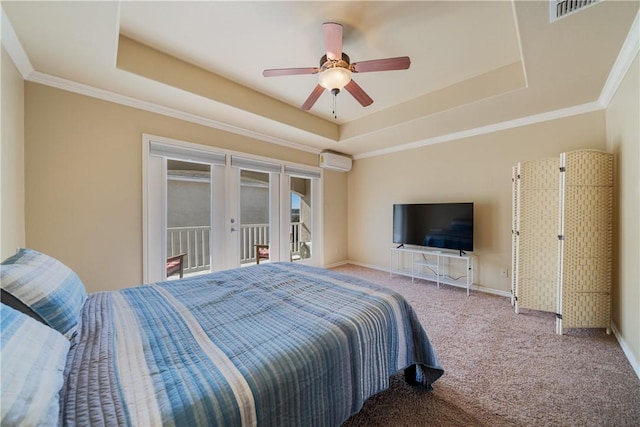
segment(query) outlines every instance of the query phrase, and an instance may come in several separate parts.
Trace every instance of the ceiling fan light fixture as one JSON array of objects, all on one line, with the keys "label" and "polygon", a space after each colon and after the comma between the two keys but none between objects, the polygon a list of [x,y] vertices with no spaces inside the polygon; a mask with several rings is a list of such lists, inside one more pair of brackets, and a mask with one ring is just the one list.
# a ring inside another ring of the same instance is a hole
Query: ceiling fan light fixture
[{"label": "ceiling fan light fixture", "polygon": [[333,93],[336,88],[338,92],[344,88],[351,80],[351,76],[352,72],[346,68],[336,67],[326,69],[319,74],[319,84],[323,87]]},{"label": "ceiling fan light fixture", "polygon": [[311,74],[318,74],[319,82],[300,108],[304,111],[309,111],[324,92],[326,90],[330,92],[332,96],[334,117],[337,118],[336,111],[336,96],[342,89],[346,89],[364,108],[373,103],[373,99],[351,78],[351,73],[361,73],[382,71],[405,70],[409,68],[411,62],[409,56],[368,60],[352,64],[348,55],[342,51],[343,45],[343,28],[341,24],[333,22],[324,22],[323,30],[326,52],[320,59],[318,67],[271,69],[263,70],[263,76],[268,77],[288,75]]}]

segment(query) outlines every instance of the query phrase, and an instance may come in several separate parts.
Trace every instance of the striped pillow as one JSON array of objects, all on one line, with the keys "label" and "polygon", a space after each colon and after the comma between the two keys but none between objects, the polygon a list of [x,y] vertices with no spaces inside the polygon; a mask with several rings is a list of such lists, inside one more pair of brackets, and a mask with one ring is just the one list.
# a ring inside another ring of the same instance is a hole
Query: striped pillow
[{"label": "striped pillow", "polygon": [[15,255],[6,259],[0,266],[0,280],[2,289],[9,293],[26,305],[50,326],[70,339],[76,330],[82,307],[87,298],[86,289],[76,273],[54,258],[30,249],[20,249]]},{"label": "striped pillow", "polygon": [[57,425],[59,414],[59,393],[63,385],[65,363],[70,344],[59,332],[42,324],[26,315],[3,304],[0,304],[0,320],[2,325],[0,361],[0,425]]}]

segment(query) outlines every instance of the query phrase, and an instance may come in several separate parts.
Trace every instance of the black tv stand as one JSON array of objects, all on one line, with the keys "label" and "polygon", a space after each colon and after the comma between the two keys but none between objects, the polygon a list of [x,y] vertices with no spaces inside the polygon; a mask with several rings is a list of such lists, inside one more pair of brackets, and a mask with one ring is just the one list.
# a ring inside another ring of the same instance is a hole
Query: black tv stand
[{"label": "black tv stand", "polygon": [[402,243],[395,248],[397,249],[404,248],[404,244]]},{"label": "black tv stand", "polygon": [[464,250],[460,249],[459,252],[459,256],[463,257],[461,256],[466,255],[466,251],[465,253]]}]

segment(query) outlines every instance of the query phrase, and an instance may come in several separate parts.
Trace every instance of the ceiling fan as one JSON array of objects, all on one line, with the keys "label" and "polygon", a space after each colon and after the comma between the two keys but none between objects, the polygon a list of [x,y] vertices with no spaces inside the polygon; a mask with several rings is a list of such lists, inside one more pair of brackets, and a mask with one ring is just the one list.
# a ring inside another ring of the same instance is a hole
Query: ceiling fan
[{"label": "ceiling fan", "polygon": [[371,105],[373,100],[351,77],[352,73],[399,70],[409,69],[411,59],[407,56],[364,61],[351,63],[349,56],[342,51],[343,39],[343,25],[332,22],[323,23],[324,41],[327,53],[321,57],[319,67],[273,69],[263,70],[263,77],[309,74],[319,74],[319,82],[300,109],[309,111],[326,88],[334,97],[334,116],[335,114],[335,97],[342,89],[346,89],[363,107]]}]

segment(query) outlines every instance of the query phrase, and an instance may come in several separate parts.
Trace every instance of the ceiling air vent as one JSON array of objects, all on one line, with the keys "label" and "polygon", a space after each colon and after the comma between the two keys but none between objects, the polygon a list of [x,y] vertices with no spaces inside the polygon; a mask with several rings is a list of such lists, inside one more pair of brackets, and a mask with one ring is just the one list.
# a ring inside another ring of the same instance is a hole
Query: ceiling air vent
[{"label": "ceiling air vent", "polygon": [[550,23],[560,19],[577,12],[582,10],[599,2],[599,0],[549,0],[550,6]]}]

